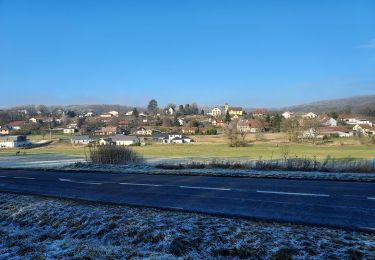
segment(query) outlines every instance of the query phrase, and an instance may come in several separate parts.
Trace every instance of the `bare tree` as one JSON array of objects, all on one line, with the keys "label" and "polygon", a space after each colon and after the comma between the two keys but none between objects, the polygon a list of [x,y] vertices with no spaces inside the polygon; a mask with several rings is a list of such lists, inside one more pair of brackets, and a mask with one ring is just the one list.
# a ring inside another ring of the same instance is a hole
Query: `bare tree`
[{"label": "bare tree", "polygon": [[288,139],[290,142],[294,142],[298,141],[298,135],[301,129],[301,126],[298,120],[296,119],[287,119],[283,121],[281,127],[282,131],[288,134]]},{"label": "bare tree", "polygon": [[232,147],[238,147],[245,146],[247,145],[246,138],[248,133],[246,131],[239,129],[237,125],[238,121],[239,120],[234,120],[228,125],[227,126],[225,130],[225,133],[229,141],[229,145]]}]

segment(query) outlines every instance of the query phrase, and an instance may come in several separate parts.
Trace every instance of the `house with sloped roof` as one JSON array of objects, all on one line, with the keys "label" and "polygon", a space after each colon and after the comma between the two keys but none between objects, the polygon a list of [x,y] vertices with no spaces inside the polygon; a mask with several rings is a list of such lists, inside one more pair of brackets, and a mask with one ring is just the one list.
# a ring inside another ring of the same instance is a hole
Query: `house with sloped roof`
[{"label": "house with sloped roof", "polygon": [[323,126],[332,127],[336,127],[337,125],[337,120],[333,118],[325,118],[322,120],[322,124]]},{"label": "house with sloped roof", "polygon": [[110,137],[106,137],[108,138],[101,138],[98,143],[100,144],[98,145],[113,145],[115,144]]},{"label": "house with sloped roof", "polygon": [[266,109],[262,108],[258,108],[256,109],[252,112],[252,115],[255,117],[263,117],[267,115],[268,113],[268,111]]},{"label": "house with sloped roof", "polygon": [[113,135],[118,133],[118,128],[115,126],[106,126],[108,127],[103,127],[100,129],[95,131],[95,134],[100,135]]},{"label": "house with sloped roof", "polygon": [[71,137],[71,144],[74,145],[87,145],[91,143],[93,143],[96,141],[93,138],[88,135],[75,135]]},{"label": "house with sloped roof", "polygon": [[8,135],[11,129],[11,128],[7,126],[2,126],[4,127],[0,127],[0,135]]},{"label": "house with sloped roof", "polygon": [[318,137],[324,138],[322,137],[326,136],[331,136],[336,135],[339,137],[352,137],[353,135],[353,130],[347,127],[341,126],[331,126],[333,127],[327,126],[329,127],[318,127],[316,133],[317,131]]},{"label": "house with sloped roof", "polygon": [[11,130],[20,130],[26,123],[27,122],[23,121],[17,120],[19,121],[13,121],[7,124],[8,128],[9,126]]},{"label": "house with sloped roof", "polygon": [[113,136],[110,136],[111,139],[114,144],[120,146],[125,146],[136,145],[140,143],[140,139],[136,136],[125,135],[121,134],[117,134]]},{"label": "house with sloped roof", "polygon": [[227,113],[232,117],[233,116],[239,117],[243,115],[243,111],[242,107],[231,107],[227,104],[229,103],[225,103],[224,108],[224,112],[225,116]]},{"label": "house with sloped roof", "polygon": [[27,139],[25,135],[15,135],[11,136],[7,135],[5,136],[0,136],[0,148],[9,148],[24,147],[30,145],[30,143]]}]

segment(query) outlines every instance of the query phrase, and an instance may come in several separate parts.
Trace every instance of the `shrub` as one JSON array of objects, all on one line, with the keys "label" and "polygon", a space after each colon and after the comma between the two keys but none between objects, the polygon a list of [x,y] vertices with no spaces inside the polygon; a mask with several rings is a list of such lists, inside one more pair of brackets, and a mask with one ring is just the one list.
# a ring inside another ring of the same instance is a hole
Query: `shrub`
[{"label": "shrub", "polygon": [[91,162],[98,164],[118,164],[135,163],[139,163],[143,161],[143,158],[138,155],[138,154],[128,147],[122,146],[89,146],[89,158]]}]

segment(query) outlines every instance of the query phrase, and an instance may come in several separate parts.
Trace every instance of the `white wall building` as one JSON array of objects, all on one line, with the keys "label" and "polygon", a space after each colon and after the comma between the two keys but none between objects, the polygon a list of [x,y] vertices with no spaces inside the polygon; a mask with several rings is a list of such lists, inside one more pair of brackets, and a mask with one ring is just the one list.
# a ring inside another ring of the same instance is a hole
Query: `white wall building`
[{"label": "white wall building", "polygon": [[222,114],[222,112],[220,108],[216,107],[212,109],[211,114],[212,116],[216,117],[220,117]]},{"label": "white wall building", "polygon": [[293,113],[288,111],[287,111],[283,113],[282,112],[282,116],[286,119],[288,119],[292,117],[293,115]]},{"label": "white wall building", "polygon": [[136,136],[130,136],[118,134],[119,135],[112,136],[110,137],[115,144],[121,146],[126,146],[135,145],[139,143],[140,143],[140,139]]},{"label": "white wall building", "polygon": [[0,136],[0,148],[8,148],[23,147],[28,145],[31,144],[27,141],[26,136],[22,135],[18,135],[20,136]]}]

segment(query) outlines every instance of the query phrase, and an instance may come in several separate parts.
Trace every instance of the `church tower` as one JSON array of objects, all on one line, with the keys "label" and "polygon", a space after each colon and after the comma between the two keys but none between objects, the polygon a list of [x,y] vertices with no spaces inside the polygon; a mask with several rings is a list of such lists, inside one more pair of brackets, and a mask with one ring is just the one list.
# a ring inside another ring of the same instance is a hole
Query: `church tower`
[{"label": "church tower", "polygon": [[224,115],[226,115],[228,111],[229,107],[227,101],[224,105]]}]

